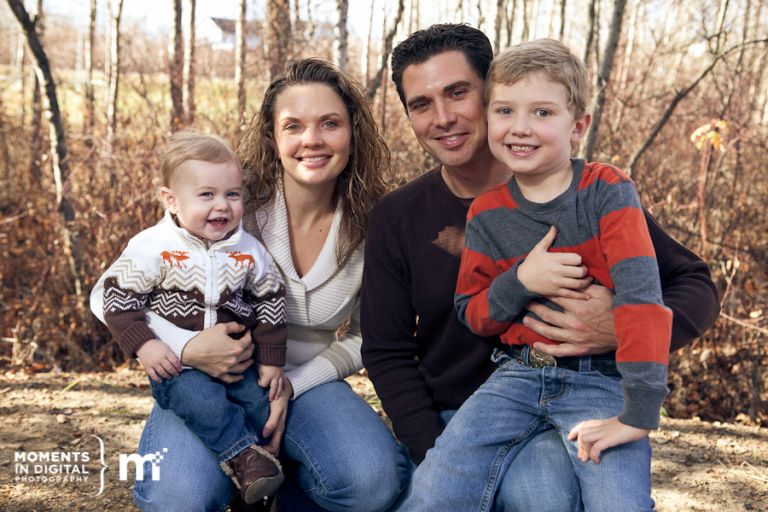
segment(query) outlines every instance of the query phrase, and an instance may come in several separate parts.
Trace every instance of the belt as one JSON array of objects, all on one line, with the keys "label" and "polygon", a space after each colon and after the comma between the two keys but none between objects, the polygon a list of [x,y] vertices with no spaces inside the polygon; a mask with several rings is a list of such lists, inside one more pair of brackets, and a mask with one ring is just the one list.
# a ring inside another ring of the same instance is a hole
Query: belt
[{"label": "belt", "polygon": [[[580,356],[558,357],[547,354],[528,345],[512,345],[505,351],[509,356],[515,359],[522,364],[533,368],[554,367],[558,367],[575,371],[585,371],[596,370],[608,375],[614,375],[619,376],[615,361],[615,353],[602,354],[594,356]],[[588,364],[582,364],[586,361]]]}]

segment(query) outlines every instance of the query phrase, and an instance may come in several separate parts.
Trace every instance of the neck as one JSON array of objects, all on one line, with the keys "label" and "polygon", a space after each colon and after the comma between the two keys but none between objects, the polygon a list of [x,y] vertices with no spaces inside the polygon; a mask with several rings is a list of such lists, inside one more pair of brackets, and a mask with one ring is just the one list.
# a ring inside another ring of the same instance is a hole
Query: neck
[{"label": "neck", "polygon": [[335,182],[326,187],[303,187],[290,180],[284,180],[284,197],[291,224],[298,227],[308,227],[324,220],[334,213],[333,195]]},{"label": "neck", "polygon": [[514,177],[520,191],[527,200],[538,203],[545,203],[554,199],[566,191],[570,187],[573,177],[573,171],[570,159],[561,169],[555,172],[536,174],[519,174]]},{"label": "neck", "polygon": [[487,151],[473,159],[471,163],[460,167],[449,167],[444,164],[441,168],[441,174],[444,181],[453,194],[461,198],[474,198],[493,187],[502,183],[506,183],[511,177],[510,171],[501,163],[493,157],[489,149]]}]

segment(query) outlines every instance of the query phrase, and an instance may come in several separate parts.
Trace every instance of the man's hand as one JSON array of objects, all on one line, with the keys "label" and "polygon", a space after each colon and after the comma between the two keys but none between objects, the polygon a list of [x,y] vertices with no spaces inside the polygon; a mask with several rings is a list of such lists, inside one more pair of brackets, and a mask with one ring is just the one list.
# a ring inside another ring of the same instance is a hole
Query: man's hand
[{"label": "man's hand", "polygon": [[564,312],[559,312],[539,303],[532,302],[527,305],[527,309],[539,317],[541,321],[534,319],[529,315],[524,318],[524,324],[537,333],[554,341],[563,342],[559,344],[536,343],[533,347],[556,357],[592,355],[613,351],[617,348],[617,342],[615,336],[612,309],[613,294],[604,287],[592,284],[583,291],[590,297],[585,300],[549,297],[552,302],[564,308]]},{"label": "man's hand", "polygon": [[160,341],[154,339],[146,342],[137,350],[137,355],[146,372],[150,378],[157,383],[161,383],[163,379],[169,379],[178,375],[181,370],[181,365],[179,359],[169,347]]},{"label": "man's hand", "polygon": [[277,396],[279,396],[283,387],[284,375],[282,367],[278,366],[264,365],[259,365],[258,370],[259,375],[258,384],[263,388],[269,388],[269,398],[270,402],[275,400]]},{"label": "man's hand", "polygon": [[280,393],[275,399],[270,402],[270,412],[268,420],[265,425],[262,432],[263,437],[271,437],[270,443],[264,446],[265,449],[277,457],[279,454],[280,446],[285,429],[285,425],[289,401],[293,395],[294,391],[292,385],[287,377],[283,376],[283,385]]},{"label": "man's hand", "polygon": [[187,343],[182,354],[182,364],[191,366],[213,377],[228,383],[236,382],[244,378],[240,374],[253,363],[252,354],[254,349],[249,331],[241,338],[236,340],[227,335],[242,332],[246,327],[233,322],[223,324],[219,324],[204,330],[199,333]]},{"label": "man's hand", "polygon": [[549,231],[533,248],[528,254],[525,259],[517,268],[517,278],[530,292],[549,297],[561,297],[573,299],[587,299],[588,295],[581,290],[592,282],[592,278],[587,276],[587,268],[582,263],[581,255],[573,253],[553,253],[547,252],[557,236],[557,230],[553,225]]},{"label": "man's hand", "polygon": [[650,431],[633,427],[620,422],[616,416],[608,419],[596,420],[590,420],[579,423],[568,433],[568,441],[576,440],[578,444],[578,456],[582,462],[592,461],[599,465],[601,452],[606,449],[641,439],[647,436]]}]

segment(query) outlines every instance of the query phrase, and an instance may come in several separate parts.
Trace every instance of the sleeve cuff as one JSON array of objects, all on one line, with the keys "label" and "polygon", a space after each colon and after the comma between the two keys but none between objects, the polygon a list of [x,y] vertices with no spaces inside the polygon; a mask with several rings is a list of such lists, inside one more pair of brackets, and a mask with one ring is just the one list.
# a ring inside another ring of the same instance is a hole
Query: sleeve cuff
[{"label": "sleeve cuff", "polygon": [[338,373],[333,364],[327,359],[321,356],[318,356],[305,364],[284,373],[290,381],[294,391],[293,399],[297,398],[302,394],[314,387],[324,383],[339,380]]},{"label": "sleeve cuff", "polygon": [[667,393],[656,389],[642,388],[630,388],[624,387],[624,411],[620,414],[618,418],[621,423],[637,428],[644,429],[658,429],[660,421],[659,416],[660,409],[663,402],[666,397]]},{"label": "sleeve cuff", "polygon": [[521,260],[507,270],[496,277],[491,284],[488,291],[488,301],[491,315],[493,319],[499,322],[508,322],[514,320],[524,309],[526,304],[532,300],[539,297],[539,295],[531,292],[520,282],[517,276],[517,272],[520,265],[524,260]]}]

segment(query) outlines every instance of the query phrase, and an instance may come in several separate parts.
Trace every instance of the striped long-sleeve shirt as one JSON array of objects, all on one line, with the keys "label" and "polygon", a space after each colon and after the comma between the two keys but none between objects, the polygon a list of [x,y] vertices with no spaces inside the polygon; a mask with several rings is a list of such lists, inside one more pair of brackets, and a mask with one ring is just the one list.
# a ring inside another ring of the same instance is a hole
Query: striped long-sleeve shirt
[{"label": "striped long-sleeve shirt", "polygon": [[533,203],[524,198],[514,179],[483,194],[474,201],[468,213],[465,240],[455,297],[459,318],[475,333],[482,336],[500,335],[502,342],[512,345],[554,342],[537,334],[523,325],[524,305],[532,300],[538,300],[558,309],[554,304],[526,289],[517,276],[518,268],[529,252],[554,224],[559,234],[549,251],[579,253],[594,281],[614,291],[613,312],[618,347],[616,357],[625,397],[625,408],[619,418],[622,423],[640,428],[657,428],[659,409],[668,392],[666,383],[672,315],[662,302],[657,262],[638,196],[631,179],[611,165],[573,160],[573,182],[567,191],[548,203]]}]

